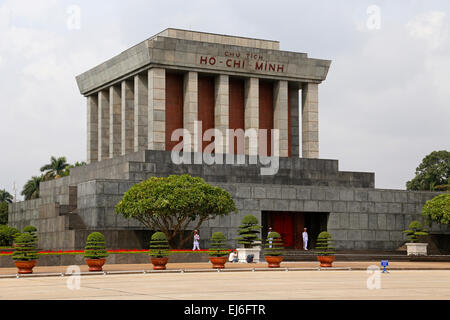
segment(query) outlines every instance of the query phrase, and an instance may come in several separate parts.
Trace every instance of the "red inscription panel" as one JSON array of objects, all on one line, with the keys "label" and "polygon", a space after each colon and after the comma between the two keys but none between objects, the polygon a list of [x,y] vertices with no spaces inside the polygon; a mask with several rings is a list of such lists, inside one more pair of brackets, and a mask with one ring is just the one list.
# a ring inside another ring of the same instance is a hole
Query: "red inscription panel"
[{"label": "red inscription panel", "polygon": [[273,126],[273,120],[274,122],[273,113],[273,83],[271,82],[259,80],[259,129],[267,129],[267,137],[263,135],[260,136],[259,141],[260,151],[260,155],[265,155],[263,148],[264,139],[267,139],[267,155],[270,156],[271,154],[271,137]]},{"label": "red inscription panel", "polygon": [[[202,135],[207,129],[214,128],[215,122],[215,114],[214,110],[215,106],[215,81],[214,77],[210,76],[205,76],[199,75],[198,80],[198,121],[202,121]],[[205,148],[205,147],[211,143],[210,141],[202,141],[202,152]]]},{"label": "red inscription panel", "polygon": [[[166,110],[165,114],[166,120],[166,125],[165,127],[166,131],[165,144],[166,150],[171,150],[180,141],[171,141],[171,135],[174,130],[179,128],[183,128],[183,74],[166,73]],[[179,140],[182,141],[182,138]]]},{"label": "red inscription panel", "polygon": [[[237,78],[230,78],[229,81],[229,128],[234,130],[239,129],[245,129],[245,115],[244,111],[245,105],[245,85],[244,80]],[[238,147],[237,140],[236,136],[231,143],[234,144],[234,154],[245,154],[245,143]],[[229,150],[231,152],[231,145]]]}]

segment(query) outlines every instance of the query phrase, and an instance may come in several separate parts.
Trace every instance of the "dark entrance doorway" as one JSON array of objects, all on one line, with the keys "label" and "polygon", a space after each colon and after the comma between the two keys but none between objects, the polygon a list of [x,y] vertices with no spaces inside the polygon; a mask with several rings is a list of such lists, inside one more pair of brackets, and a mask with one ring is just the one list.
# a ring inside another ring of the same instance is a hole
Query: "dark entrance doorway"
[{"label": "dark entrance doorway", "polygon": [[264,240],[267,236],[269,226],[270,227],[281,235],[285,246],[288,249],[303,249],[303,243],[302,236],[303,228],[307,228],[309,238],[308,249],[312,249],[315,248],[316,239],[320,232],[327,230],[327,225],[329,213],[293,212],[263,211],[262,214],[262,218],[263,228],[262,233]]}]

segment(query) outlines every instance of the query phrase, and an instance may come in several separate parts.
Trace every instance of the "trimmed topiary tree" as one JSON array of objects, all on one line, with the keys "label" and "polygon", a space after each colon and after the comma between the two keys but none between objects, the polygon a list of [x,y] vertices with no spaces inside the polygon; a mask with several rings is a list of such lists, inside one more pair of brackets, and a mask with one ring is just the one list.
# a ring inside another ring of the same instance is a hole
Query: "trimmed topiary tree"
[{"label": "trimmed topiary tree", "polygon": [[92,233],[88,235],[85,247],[84,253],[84,257],[87,259],[103,259],[107,257],[108,255],[106,248],[106,244],[104,235],[102,233],[98,232],[92,232]]},{"label": "trimmed topiary tree", "polygon": [[405,233],[409,238],[408,242],[413,243],[417,243],[419,239],[418,237],[420,236],[424,236],[428,235],[428,231],[424,230],[422,224],[418,221],[412,221],[409,226],[409,229],[402,232]]},{"label": "trimmed topiary tree", "polygon": [[332,267],[332,264],[335,258],[335,249],[333,246],[333,242],[331,234],[326,231],[322,231],[318,236],[316,243],[316,250],[318,260],[320,263],[320,267]]},{"label": "trimmed topiary tree", "polygon": [[284,243],[283,243],[281,235],[278,233],[273,231],[269,233],[266,240],[264,252],[265,256],[279,256],[283,255],[284,249]]},{"label": "trimmed topiary tree", "polygon": [[426,202],[422,209],[422,214],[427,224],[431,227],[432,222],[435,222],[446,225],[450,225],[450,193],[444,193],[446,194],[441,194]]},{"label": "trimmed topiary tree", "polygon": [[335,249],[333,246],[333,241],[332,237],[330,233],[326,231],[322,231],[318,236],[316,243],[316,250],[317,255],[322,256],[330,256],[335,254]]},{"label": "trimmed topiary tree", "polygon": [[239,244],[243,244],[245,248],[253,248],[256,241],[262,241],[258,236],[262,227],[258,224],[258,219],[252,215],[248,215],[243,218],[239,227],[238,232],[239,237],[237,239]]},{"label": "trimmed topiary tree", "polygon": [[25,233],[28,233],[33,236],[34,240],[35,239],[37,245],[37,228],[31,225],[27,226],[23,229],[24,234]]},{"label": "trimmed topiary tree", "polygon": [[23,233],[18,235],[17,235],[14,242],[15,246],[15,251],[13,252],[12,259],[16,261],[33,261],[39,258],[38,252],[37,254],[36,239],[29,233]]},{"label": "trimmed topiary tree", "polygon": [[225,236],[222,232],[217,232],[213,233],[210,239],[210,247],[208,251],[209,256],[216,257],[220,257],[227,256],[229,251],[226,245],[227,240]]},{"label": "trimmed topiary tree", "polygon": [[165,258],[169,256],[169,249],[170,249],[166,235],[162,232],[155,232],[152,236],[150,242],[150,246],[149,255],[150,257],[159,258]]}]

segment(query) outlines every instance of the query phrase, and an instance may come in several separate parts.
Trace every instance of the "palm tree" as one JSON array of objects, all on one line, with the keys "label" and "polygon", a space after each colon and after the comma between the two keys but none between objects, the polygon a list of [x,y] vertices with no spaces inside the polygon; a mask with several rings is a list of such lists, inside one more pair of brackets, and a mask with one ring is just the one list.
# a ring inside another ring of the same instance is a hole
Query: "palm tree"
[{"label": "palm tree", "polygon": [[39,196],[40,183],[45,180],[44,174],[40,176],[34,176],[29,180],[27,182],[24,186],[22,192],[20,193],[24,196],[25,200],[37,199]]},{"label": "palm tree", "polygon": [[12,203],[13,199],[13,196],[8,192],[4,189],[2,190],[0,190],[0,202],[3,202]]},{"label": "palm tree", "polygon": [[40,172],[45,172],[45,180],[49,180],[55,178],[56,176],[60,176],[64,175],[66,168],[69,164],[66,162],[66,158],[65,157],[61,157],[57,158],[53,156],[52,156],[49,164],[47,164],[40,168]]}]

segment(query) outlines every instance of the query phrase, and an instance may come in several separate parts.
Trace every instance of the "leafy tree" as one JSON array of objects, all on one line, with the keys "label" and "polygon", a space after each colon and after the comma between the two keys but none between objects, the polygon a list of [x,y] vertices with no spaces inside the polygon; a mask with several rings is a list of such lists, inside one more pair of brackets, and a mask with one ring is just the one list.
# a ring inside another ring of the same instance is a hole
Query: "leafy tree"
[{"label": "leafy tree", "polygon": [[202,223],[208,220],[227,215],[231,212],[237,212],[234,202],[229,193],[221,188],[212,186],[200,178],[185,174],[159,178],[154,177],[133,186],[125,193],[122,199],[115,207],[116,213],[128,218],[134,218],[151,230],[157,230],[163,232],[166,236],[171,248],[182,247],[192,236],[184,232],[190,223],[195,223],[194,229],[199,229]]},{"label": "leafy tree", "polygon": [[8,192],[4,189],[2,190],[0,190],[0,202],[3,202],[12,203],[13,199],[13,196]]},{"label": "leafy tree", "polygon": [[450,180],[450,152],[444,150],[442,151],[435,151],[426,156],[422,161],[422,162],[416,169],[416,176],[406,184],[407,190],[422,190],[426,191],[445,190],[449,190]]},{"label": "leafy tree", "polygon": [[56,177],[63,176],[65,172],[66,168],[69,164],[67,162],[65,157],[61,157],[57,158],[53,156],[52,156],[50,160],[50,163],[43,166],[40,169],[41,172],[45,172],[44,174],[46,178],[46,180],[49,180]]},{"label": "leafy tree", "polygon": [[27,182],[24,186],[22,192],[20,194],[24,196],[25,200],[37,199],[39,196],[40,183],[45,180],[44,174],[40,176],[34,176],[29,180]]},{"label": "leafy tree", "polygon": [[433,221],[442,224],[450,225],[450,193],[444,193],[446,194],[441,194],[426,202],[422,209],[422,215],[430,227]]},{"label": "leafy tree", "polygon": [[73,165],[68,165],[66,166],[64,172],[60,175],[62,176],[66,176],[70,175],[70,169],[81,166],[87,165],[87,163],[83,161],[84,162],[78,162],[78,161]]},{"label": "leafy tree", "polygon": [[8,222],[8,203],[6,202],[0,202],[0,225],[6,225]]},{"label": "leafy tree", "polygon": [[16,235],[20,234],[18,229],[10,227],[6,225],[0,225],[0,246],[11,246],[13,243],[14,239]]}]

